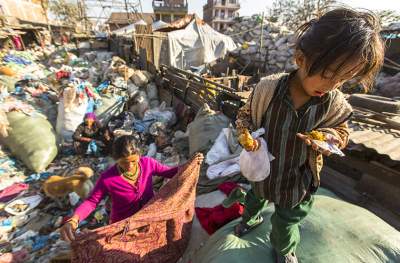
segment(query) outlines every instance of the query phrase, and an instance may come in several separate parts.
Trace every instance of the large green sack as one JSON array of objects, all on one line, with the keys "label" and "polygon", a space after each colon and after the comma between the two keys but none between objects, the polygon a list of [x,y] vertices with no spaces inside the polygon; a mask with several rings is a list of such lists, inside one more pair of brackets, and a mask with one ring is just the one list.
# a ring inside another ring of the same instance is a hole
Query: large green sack
[{"label": "large green sack", "polygon": [[15,85],[18,80],[16,78],[4,75],[0,75],[0,85],[3,85],[8,88],[7,89],[8,92],[14,92],[15,90]]},{"label": "large green sack", "polygon": [[11,128],[8,137],[2,139],[2,142],[11,150],[12,154],[22,161],[28,168],[36,172],[43,172],[49,164],[53,161],[57,154],[56,135],[52,126],[46,118],[40,114],[36,114],[33,116],[28,116],[23,113],[17,112],[11,112],[6,114]]},{"label": "large green sack", "polygon": [[[321,190],[317,195],[313,208],[300,227],[302,239],[296,253],[301,263],[378,263],[389,262],[396,263],[400,262],[400,233],[381,219],[367,210],[339,199],[326,190]],[[273,252],[269,239],[269,234],[271,230],[270,217],[273,212],[273,205],[265,206],[263,211],[264,223],[260,226],[241,238],[233,236],[233,228],[240,220],[240,218],[226,225],[215,233],[210,238],[193,258],[192,263],[241,263],[245,262],[258,263],[274,263]]]}]

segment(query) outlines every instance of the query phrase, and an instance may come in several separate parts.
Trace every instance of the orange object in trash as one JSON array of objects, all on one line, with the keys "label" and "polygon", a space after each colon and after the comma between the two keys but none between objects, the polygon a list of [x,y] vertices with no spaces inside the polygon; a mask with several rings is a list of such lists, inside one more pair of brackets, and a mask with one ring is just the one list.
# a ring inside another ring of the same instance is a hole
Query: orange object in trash
[{"label": "orange object in trash", "polygon": [[7,75],[7,76],[11,76],[11,77],[16,75],[15,71],[12,69],[6,66],[1,66],[0,69],[0,74]]}]

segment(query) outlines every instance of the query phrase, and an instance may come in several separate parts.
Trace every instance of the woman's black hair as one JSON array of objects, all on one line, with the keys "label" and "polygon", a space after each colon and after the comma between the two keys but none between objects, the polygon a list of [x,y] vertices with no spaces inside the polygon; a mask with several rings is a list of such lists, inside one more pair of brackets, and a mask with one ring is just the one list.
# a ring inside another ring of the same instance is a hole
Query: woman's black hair
[{"label": "woman's black hair", "polygon": [[114,141],[112,149],[112,156],[114,160],[116,160],[127,157],[134,154],[139,154],[139,149],[137,148],[137,144],[138,144],[137,140],[134,136],[128,135],[117,137]]},{"label": "woman's black hair", "polygon": [[[376,75],[382,66],[384,58],[384,44],[380,34],[381,27],[379,18],[373,13],[369,11],[358,11],[347,8],[339,8],[327,12],[318,19],[313,19],[307,23],[303,24],[298,30],[298,37],[295,51],[299,51],[305,56],[308,70],[308,75],[311,76],[319,73],[324,77],[328,68],[335,74],[332,75],[337,75],[343,67],[355,62],[358,63],[353,69],[357,69],[355,78],[367,89],[371,86]],[[333,65],[336,65],[334,69],[329,68]]]}]

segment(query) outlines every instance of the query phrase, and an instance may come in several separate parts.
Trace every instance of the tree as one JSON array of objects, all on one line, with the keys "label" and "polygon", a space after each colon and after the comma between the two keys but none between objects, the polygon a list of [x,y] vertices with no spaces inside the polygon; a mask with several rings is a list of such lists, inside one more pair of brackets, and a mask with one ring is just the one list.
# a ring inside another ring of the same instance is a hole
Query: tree
[{"label": "tree", "polygon": [[271,16],[270,21],[278,21],[286,26],[290,29],[294,30],[300,25],[314,18],[321,16],[328,7],[333,5],[338,2],[335,0],[274,0],[272,7],[269,11]]},{"label": "tree", "polygon": [[388,25],[394,22],[400,22],[400,14],[397,12],[393,10],[382,10],[380,11],[376,11],[376,13],[379,17],[381,21],[381,24],[384,26]]},{"label": "tree", "polygon": [[68,2],[65,0],[50,0],[49,6],[49,10],[57,17],[57,19],[62,21],[66,24],[72,26],[76,26],[80,21],[80,14],[78,6],[75,2]]}]

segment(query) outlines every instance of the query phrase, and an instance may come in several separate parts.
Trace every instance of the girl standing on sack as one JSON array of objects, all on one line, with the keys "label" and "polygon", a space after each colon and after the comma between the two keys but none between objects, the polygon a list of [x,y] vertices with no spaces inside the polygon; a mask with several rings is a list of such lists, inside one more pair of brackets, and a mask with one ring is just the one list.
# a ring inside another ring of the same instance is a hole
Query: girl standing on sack
[{"label": "girl standing on sack", "polygon": [[312,132],[317,132],[340,148],[344,148],[348,142],[349,131],[346,122],[351,115],[352,110],[339,89],[348,80],[355,79],[366,88],[370,87],[383,62],[384,46],[380,36],[380,24],[378,19],[373,13],[341,8],[328,12],[318,19],[314,19],[300,27],[294,59],[299,69],[288,74],[277,74],[262,79],[252,93],[245,106],[239,110],[236,122],[241,145],[248,151],[257,151],[259,143],[251,138],[249,132],[264,127],[266,131],[264,137],[275,160],[271,162],[271,174],[264,181],[252,183],[252,189],[246,194],[245,209],[241,223],[235,227],[235,234],[240,237],[263,222],[261,211],[267,201],[275,203],[275,211],[271,218],[272,228],[270,235],[270,240],[276,255],[276,263],[294,263],[298,262],[295,252],[300,240],[299,223],[309,214],[314,200],[313,195],[320,184],[319,173],[322,167],[322,154],[329,155],[329,151],[322,149],[305,134]]},{"label": "girl standing on sack", "polygon": [[135,137],[131,136],[121,136],[115,140],[113,146],[112,157],[118,162],[103,173],[102,173],[89,197],[76,209],[74,215],[65,224],[61,230],[61,237],[67,241],[71,241],[75,239],[75,233],[80,221],[83,221],[96,207],[103,198],[107,195],[111,196],[112,204],[110,223],[114,223],[129,217],[139,211],[154,195],[152,181],[152,176],[157,175],[166,178],[172,178],[178,171],[178,167],[169,167],[161,164],[152,158],[140,156]]}]

